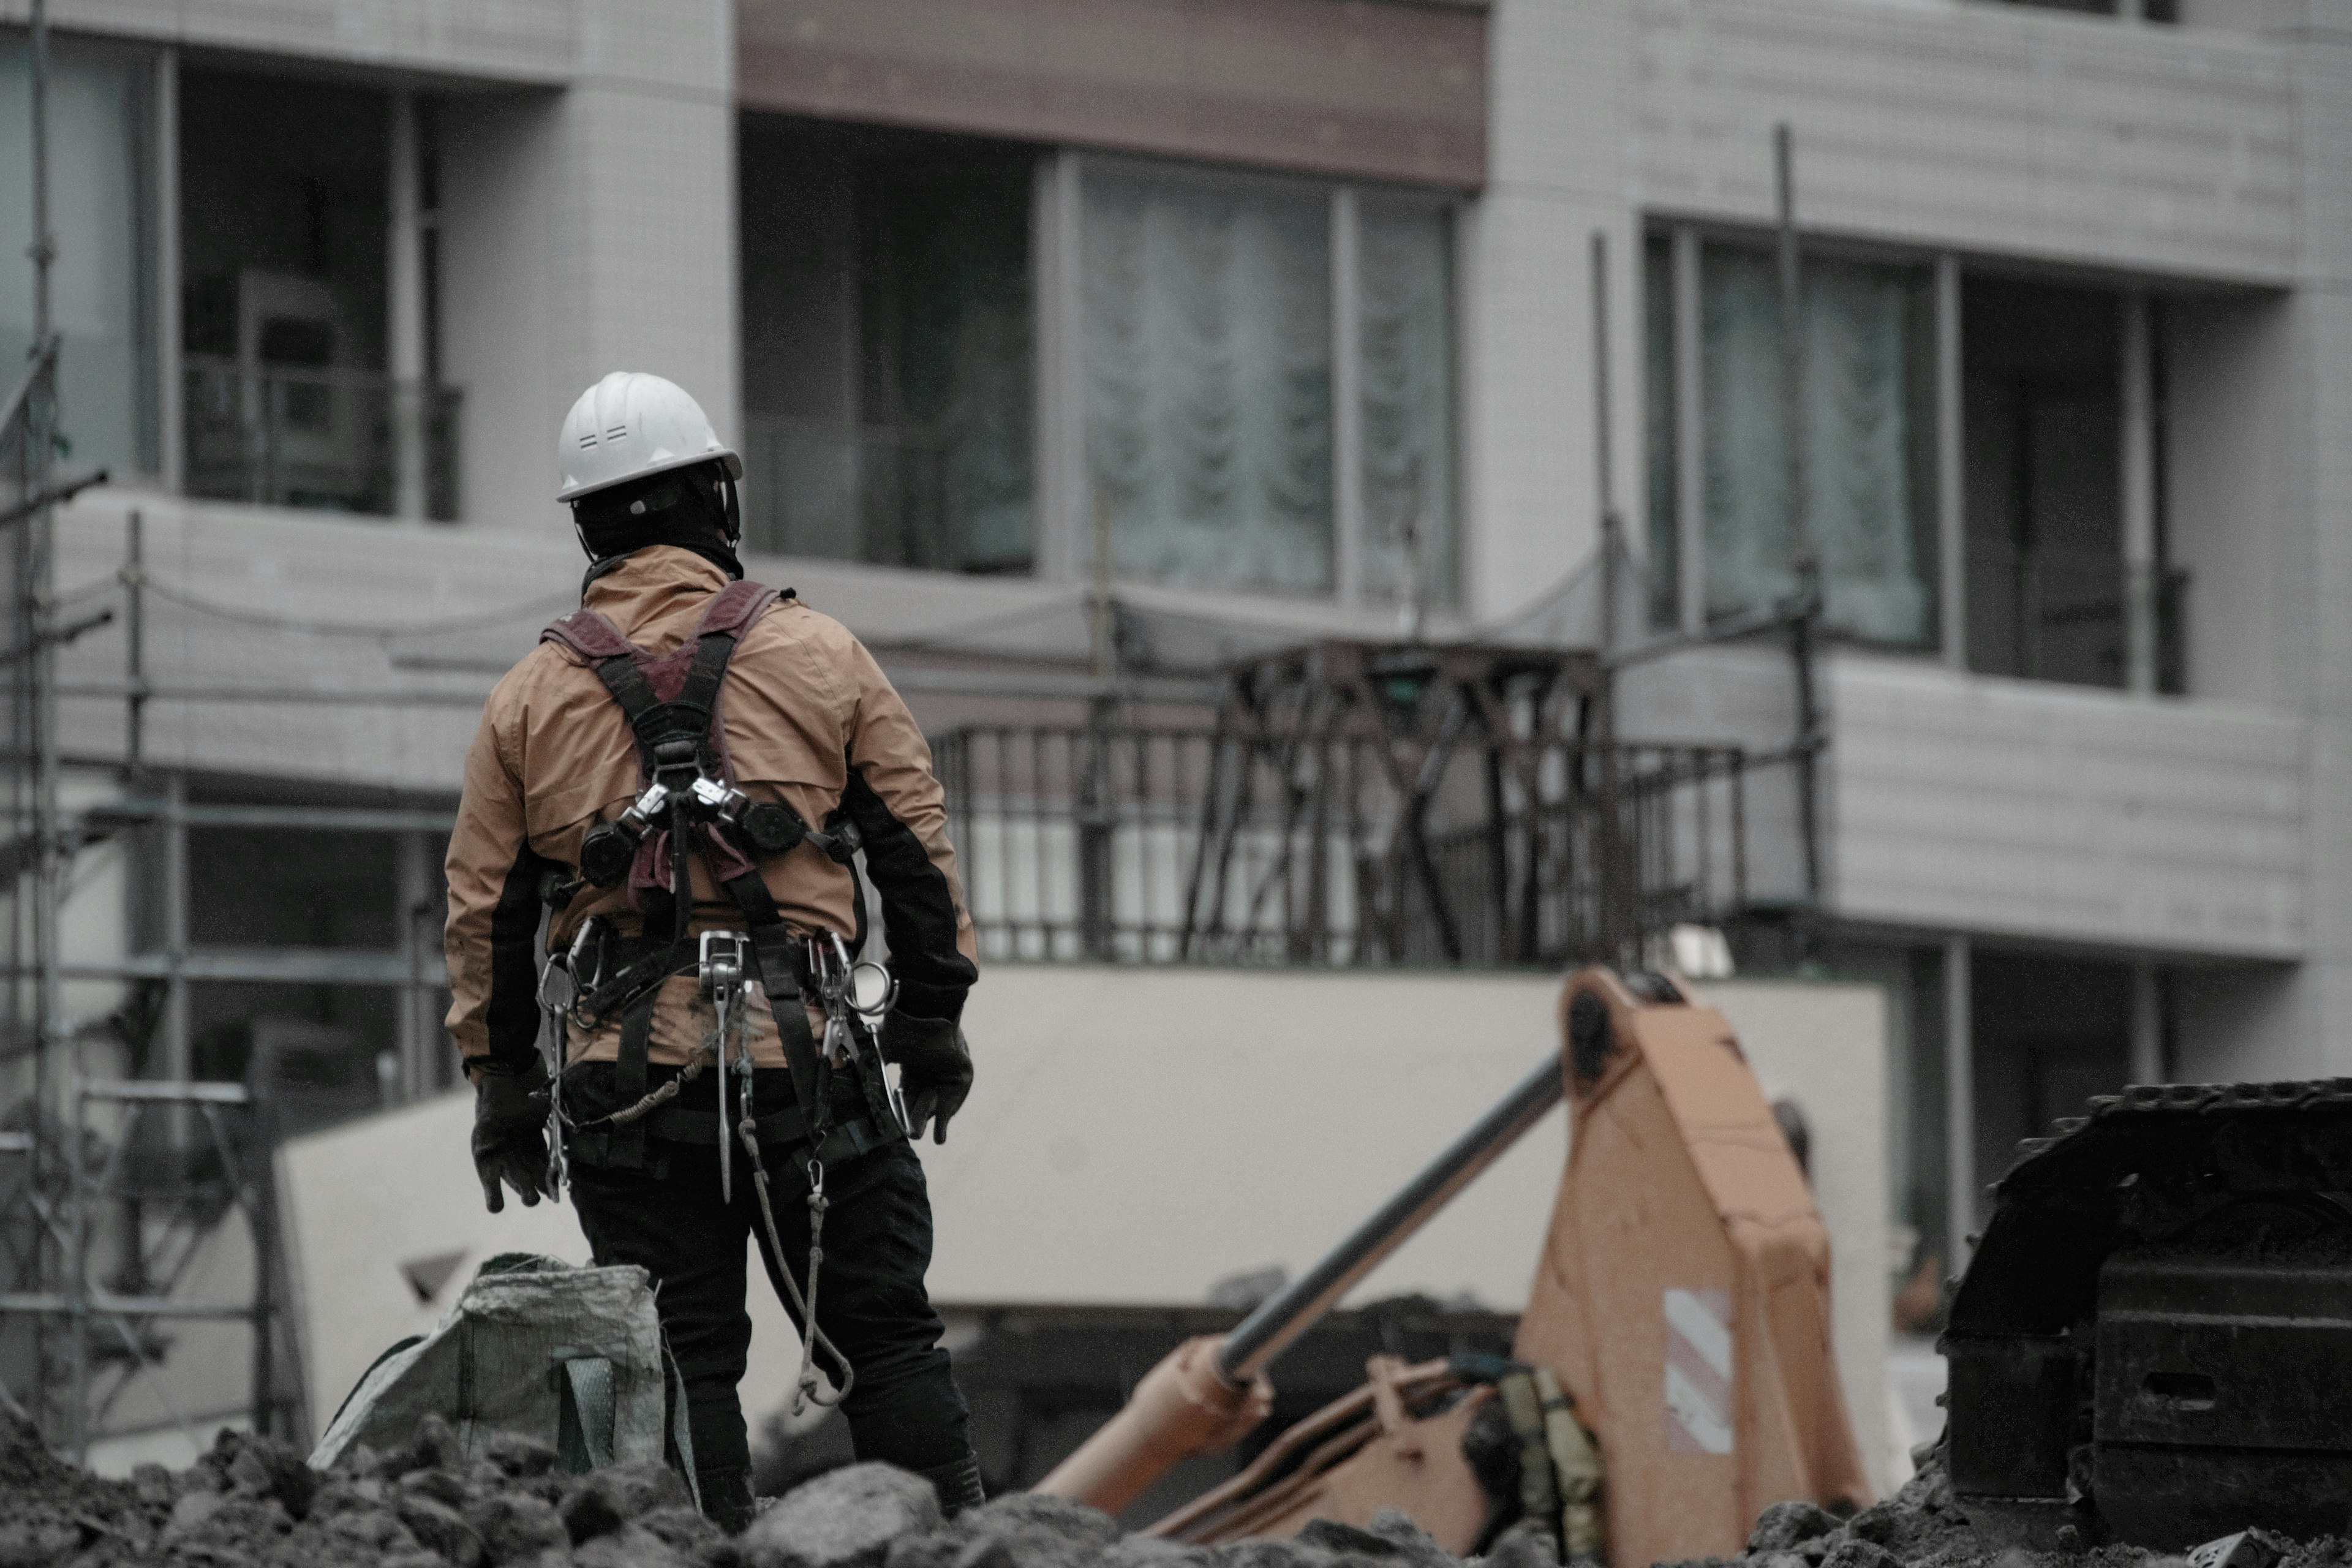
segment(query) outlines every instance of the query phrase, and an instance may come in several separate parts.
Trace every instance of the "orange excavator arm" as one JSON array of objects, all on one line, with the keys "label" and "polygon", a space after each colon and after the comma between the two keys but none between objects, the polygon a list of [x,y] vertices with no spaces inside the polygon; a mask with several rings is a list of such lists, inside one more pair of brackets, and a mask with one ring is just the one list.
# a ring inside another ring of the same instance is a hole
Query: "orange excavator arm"
[{"label": "orange excavator arm", "polygon": [[[1513,1353],[1558,1380],[1601,1458],[1608,1561],[1625,1566],[1737,1552],[1761,1508],[1787,1498],[1859,1507],[1870,1499],[1831,1350],[1828,1238],[1796,1163],[1722,1015],[1688,1003],[1664,980],[1589,968],[1572,978],[1560,999],[1561,1049],[1323,1260],[1228,1334],[1189,1341],[1146,1377],[1129,1405],[1036,1489],[1117,1511],[1181,1459],[1227,1447],[1262,1422],[1272,1406],[1265,1366],[1566,1095],[1571,1107],[1571,1150]],[[1294,1427],[1246,1471],[1154,1529],[1193,1542],[1287,1535],[1316,1516],[1362,1524],[1382,1507],[1402,1507],[1454,1552],[1471,1550],[1492,1510],[1461,1448],[1464,1433],[1494,1392],[1432,1366],[1381,1364],[1366,1389]]]}]

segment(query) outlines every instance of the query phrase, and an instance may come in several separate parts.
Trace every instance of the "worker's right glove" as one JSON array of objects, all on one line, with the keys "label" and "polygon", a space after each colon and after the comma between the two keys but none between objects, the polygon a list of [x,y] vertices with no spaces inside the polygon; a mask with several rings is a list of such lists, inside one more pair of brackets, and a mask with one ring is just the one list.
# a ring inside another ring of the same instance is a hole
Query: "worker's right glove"
[{"label": "worker's right glove", "polygon": [[894,1009],[884,1018],[878,1041],[884,1060],[901,1067],[900,1089],[908,1109],[909,1138],[919,1140],[927,1123],[932,1123],[934,1143],[944,1144],[950,1121],[965,1101],[974,1079],[971,1058],[959,1026],[951,1021],[913,1016]]},{"label": "worker's right glove", "polygon": [[501,1184],[513,1186],[526,1206],[535,1205],[542,1195],[552,1201],[557,1197],[549,1176],[545,1130],[550,1106],[546,1066],[535,1058],[521,1071],[496,1059],[476,1062],[477,1117],[471,1141],[472,1152],[488,1211],[496,1215],[505,1207]]}]

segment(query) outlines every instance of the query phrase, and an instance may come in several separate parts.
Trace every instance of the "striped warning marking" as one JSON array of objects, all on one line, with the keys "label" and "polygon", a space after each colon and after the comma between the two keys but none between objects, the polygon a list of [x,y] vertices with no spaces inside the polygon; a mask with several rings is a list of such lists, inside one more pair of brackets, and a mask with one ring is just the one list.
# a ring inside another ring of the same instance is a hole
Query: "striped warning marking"
[{"label": "striped warning marking", "polygon": [[1733,1451],[1732,1403],[1733,1349],[1729,1297],[1725,1289],[1669,1289],[1664,1291],[1666,1349],[1664,1373],[1667,1447],[1670,1451],[1727,1455]]}]

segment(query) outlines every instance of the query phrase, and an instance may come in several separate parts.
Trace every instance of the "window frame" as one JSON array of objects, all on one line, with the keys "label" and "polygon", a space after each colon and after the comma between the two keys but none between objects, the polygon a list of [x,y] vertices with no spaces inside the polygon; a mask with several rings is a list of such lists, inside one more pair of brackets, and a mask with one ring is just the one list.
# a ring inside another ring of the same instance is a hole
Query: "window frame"
[{"label": "window frame", "polygon": [[[1948,250],[1845,237],[1802,237],[1804,257],[1860,265],[1918,268],[1929,272],[1934,363],[1927,374],[1932,391],[1930,447],[1937,465],[1932,486],[1933,552],[1925,563],[1935,572],[1935,636],[1916,646],[1882,643],[1826,632],[1839,645],[1889,658],[1965,666],[1965,608],[1955,566],[1965,541],[1958,464],[1961,444],[1958,314],[1961,258]],[[1709,245],[1770,249],[1774,231],[1750,225],[1646,214],[1641,230],[1643,240],[1664,237],[1669,254],[1673,430],[1677,570],[1675,632],[1702,637],[1707,630],[1705,542],[1705,437],[1700,335],[1704,251]]]},{"label": "window frame", "polygon": [[1458,608],[1464,591],[1470,533],[1465,514],[1468,396],[1465,371],[1462,235],[1469,203],[1457,195],[1409,185],[1267,171],[1063,147],[1041,154],[1033,216],[1037,365],[1039,538],[1035,577],[1042,581],[1087,581],[1093,576],[1099,525],[1089,504],[1086,458],[1082,237],[1085,179],[1091,173],[1180,181],[1210,190],[1319,194],[1330,220],[1332,362],[1332,585],[1327,592],[1301,593],[1269,587],[1205,588],[1131,579],[1172,593],[1342,607],[1385,606],[1401,601],[1367,593],[1362,411],[1359,391],[1361,216],[1364,201],[1440,215],[1445,220],[1449,295],[1446,306],[1451,471],[1444,500],[1452,585],[1444,598],[1424,595],[1428,609],[1444,612]]}]

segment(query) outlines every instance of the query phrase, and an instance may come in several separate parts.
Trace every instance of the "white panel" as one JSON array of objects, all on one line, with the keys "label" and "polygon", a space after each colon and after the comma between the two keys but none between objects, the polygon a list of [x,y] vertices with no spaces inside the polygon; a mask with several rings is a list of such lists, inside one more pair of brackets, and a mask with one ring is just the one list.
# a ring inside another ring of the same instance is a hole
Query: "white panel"
[{"label": "white panel", "polygon": [[2287,47],[2240,34],[2116,26],[2114,21],[1993,5],[1906,5],[1842,0],[1640,0],[1638,179],[1645,203],[1657,209],[1764,223],[1771,215],[1769,128],[1783,117],[1795,126],[1801,220],[1807,227],[2019,255],[2116,263],[2221,277],[2284,281],[2296,268],[2295,85]]},{"label": "white panel", "polygon": [[1836,726],[1828,759],[1834,781],[1839,912],[1862,920],[2200,953],[2297,957],[2309,941],[2307,911],[2305,726],[2285,715],[2216,703],[2156,701],[2107,692],[1955,674],[1930,667],[1857,658],[1832,665]]},{"label": "white panel", "polygon": [[[1557,1048],[1559,980],[1547,976],[1297,973],[1003,965],[975,990],[965,1019],[984,1065],[948,1144],[920,1146],[938,1222],[930,1293],[948,1308],[1013,1304],[1200,1305],[1218,1279],[1277,1262],[1297,1275]],[[282,1159],[316,1399],[335,1397],[385,1343],[433,1318],[398,1275],[399,1261],[464,1247],[463,1279],[490,1251],[515,1247],[582,1256],[569,1212],[541,1208],[486,1215],[462,1148],[471,1101],[457,1094],[289,1142]],[[1885,1310],[1884,1001],[1876,986],[1741,982],[1709,988],[1706,999],[1728,1016],[1768,1093],[1798,1098],[1812,1127],[1815,1183],[1832,1241],[1834,1335],[1841,1375],[1866,1456],[1884,1452]],[[1512,1311],[1523,1304],[1565,1163],[1565,1114],[1555,1111],[1367,1279],[1353,1304],[1418,1291]],[[752,1408],[783,1392],[774,1375],[797,1363],[781,1316],[755,1285]],[[396,1192],[381,1179],[389,1161],[410,1173]],[[416,1149],[447,1150],[448,1157],[415,1162]]]},{"label": "white panel", "polygon": [[[187,44],[453,71],[517,80],[557,80],[571,69],[580,0],[187,0],[167,5],[150,0],[51,0],[48,10],[52,26],[172,40]],[[0,0],[0,22],[22,26],[29,19],[29,0]]]},{"label": "white panel", "polygon": [[552,229],[562,148],[559,99],[550,92],[454,97],[440,104],[440,342],[443,377],[461,394],[459,426],[460,520],[467,524],[562,533],[567,523],[553,498],[559,479],[553,433],[577,388],[555,374],[558,331],[550,286],[556,260]]}]

